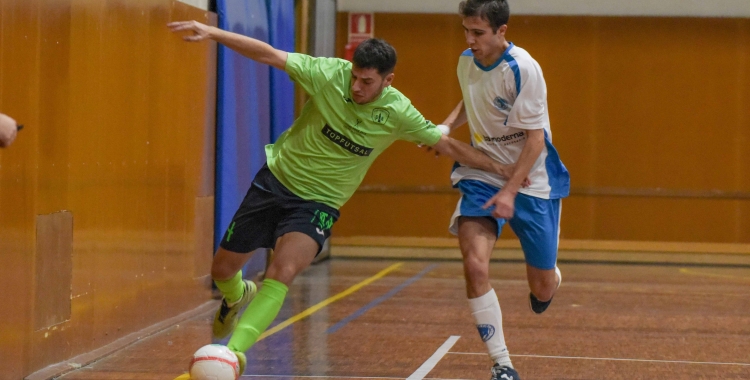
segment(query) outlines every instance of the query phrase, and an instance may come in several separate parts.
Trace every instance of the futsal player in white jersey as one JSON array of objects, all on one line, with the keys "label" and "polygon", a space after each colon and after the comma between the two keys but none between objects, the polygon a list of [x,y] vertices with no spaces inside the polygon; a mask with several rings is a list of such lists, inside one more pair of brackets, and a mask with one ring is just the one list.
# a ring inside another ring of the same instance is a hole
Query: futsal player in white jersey
[{"label": "futsal player in white jersey", "polygon": [[469,0],[460,2],[459,8],[469,48],[460,55],[457,71],[463,99],[439,128],[447,132],[468,122],[473,146],[502,164],[512,166],[512,175],[507,179],[491,173],[456,164],[451,176],[452,183],[463,193],[450,223],[451,232],[458,235],[462,253],[469,304],[481,338],[486,344],[494,364],[491,370],[493,379],[520,379],[510,360],[502,328],[502,314],[497,296],[489,281],[489,263],[493,247],[504,225],[508,223],[520,240],[526,262],[527,277],[530,288],[529,302],[533,312],[539,314],[545,311],[561,282],[561,275],[556,265],[558,245],[561,199],[569,194],[569,175],[552,143],[545,82],[540,66],[526,51],[505,40],[509,12],[507,0]]}]

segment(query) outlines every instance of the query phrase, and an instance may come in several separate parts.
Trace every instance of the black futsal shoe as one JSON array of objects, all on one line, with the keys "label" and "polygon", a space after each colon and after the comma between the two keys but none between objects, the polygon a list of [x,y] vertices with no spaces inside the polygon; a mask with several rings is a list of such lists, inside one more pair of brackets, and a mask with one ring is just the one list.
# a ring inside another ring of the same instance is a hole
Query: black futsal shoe
[{"label": "black futsal shoe", "polygon": [[496,363],[491,369],[491,373],[492,375],[490,380],[521,380],[517,372],[514,368],[506,366],[501,366]]},{"label": "black futsal shoe", "polygon": [[544,312],[548,307],[551,303],[552,299],[549,300],[545,302],[540,301],[532,294],[534,293],[530,293],[529,296],[529,301],[530,307],[533,312],[537,314],[540,314]]}]

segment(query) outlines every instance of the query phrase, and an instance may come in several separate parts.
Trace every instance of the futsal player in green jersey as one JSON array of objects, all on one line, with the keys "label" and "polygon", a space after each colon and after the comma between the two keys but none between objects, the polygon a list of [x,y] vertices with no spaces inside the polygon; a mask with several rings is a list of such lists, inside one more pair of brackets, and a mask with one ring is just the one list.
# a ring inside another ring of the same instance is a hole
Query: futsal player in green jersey
[{"label": "futsal player in green jersey", "polygon": [[[465,165],[508,177],[510,169],[468,145],[448,137],[414,108],[409,99],[391,86],[396,59],[395,49],[383,40],[371,39],[360,44],[354,53],[353,62],[335,58],[318,58],[279,50],[261,41],[192,21],[168,23],[173,32],[187,31],[184,40],[194,42],[212,39],[251,59],[283,70],[311,96],[299,116],[277,142],[266,147],[267,163],[258,173],[223,238],[213,260],[211,275],[224,298],[214,320],[213,331],[215,337],[222,338],[232,334],[227,346],[238,355],[243,372],[246,362],[245,353],[276,318],[292,280],[314,260],[339,216],[339,208],[352,196],[376,157],[398,139],[429,146]],[[273,248],[274,254],[259,292],[253,282],[242,279],[241,269],[254,249]],[[238,314],[247,305],[244,315]]]}]

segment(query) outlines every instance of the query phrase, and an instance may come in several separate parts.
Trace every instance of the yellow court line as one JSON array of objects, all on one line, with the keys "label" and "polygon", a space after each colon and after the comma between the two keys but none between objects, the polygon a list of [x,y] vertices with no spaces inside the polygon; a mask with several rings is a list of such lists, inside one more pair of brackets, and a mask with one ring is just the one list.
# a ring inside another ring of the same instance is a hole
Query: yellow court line
[{"label": "yellow court line", "polygon": [[695,275],[710,277],[729,278],[733,279],[737,279],[750,280],[750,277],[739,276],[729,275],[715,274],[711,273],[695,272],[686,268],[681,268],[680,267],[679,272],[684,274]]},{"label": "yellow court line", "polygon": [[357,284],[352,286],[344,291],[321,302],[288,319],[263,333],[256,341],[260,341],[269,336],[281,330],[298,321],[307,317],[321,309],[357,291],[363,287],[368,285],[376,280],[385,276],[389,273],[397,269],[405,263],[400,262],[392,265],[384,269],[372,277],[368,278]]},{"label": "yellow court line", "polygon": [[[382,270],[373,276],[364,280],[359,283],[352,286],[344,291],[333,296],[280,323],[273,328],[268,330],[261,335],[256,342],[260,341],[269,336],[272,335],[294,323],[311,315],[321,309],[357,291],[378,279],[383,277],[402,266],[404,262],[398,262]],[[190,374],[183,374],[173,380],[190,380]]]}]

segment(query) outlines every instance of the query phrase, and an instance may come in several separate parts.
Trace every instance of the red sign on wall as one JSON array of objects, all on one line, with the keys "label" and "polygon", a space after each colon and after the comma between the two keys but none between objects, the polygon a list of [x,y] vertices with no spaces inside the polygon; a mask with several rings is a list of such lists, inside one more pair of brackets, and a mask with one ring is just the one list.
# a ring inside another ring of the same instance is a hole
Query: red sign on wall
[{"label": "red sign on wall", "polygon": [[374,17],[373,13],[349,13],[349,34],[348,43],[358,43],[362,41],[374,37]]},{"label": "red sign on wall", "polygon": [[345,48],[345,59],[352,61],[354,51],[361,42],[370,38],[373,38],[374,34],[374,17],[373,13],[349,13],[348,42]]}]

